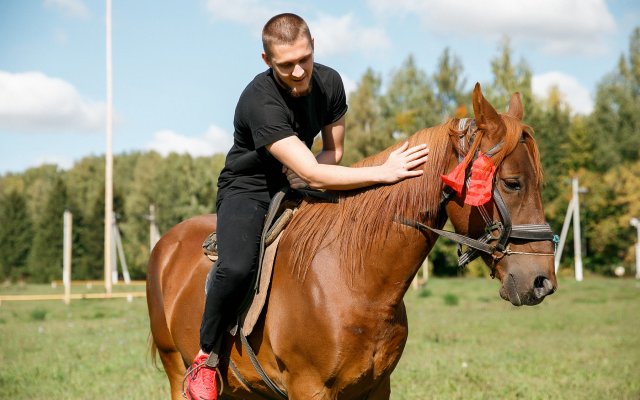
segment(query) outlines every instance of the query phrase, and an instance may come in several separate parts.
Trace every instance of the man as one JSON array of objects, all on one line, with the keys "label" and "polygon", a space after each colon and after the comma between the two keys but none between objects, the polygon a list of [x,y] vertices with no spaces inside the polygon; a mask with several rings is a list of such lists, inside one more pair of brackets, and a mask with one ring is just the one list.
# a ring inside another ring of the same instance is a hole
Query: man
[{"label": "man", "polygon": [[[392,153],[382,166],[351,168],[337,165],[342,158],[345,129],[346,97],[340,76],[333,69],[314,62],[313,51],[314,42],[307,25],[303,19],[293,14],[282,14],[269,19],[262,32],[263,49],[262,58],[270,69],[255,77],[242,93],[236,108],[234,120],[234,144],[229,152],[218,182],[217,213],[217,231],[219,263],[209,284],[200,333],[200,350],[187,374],[187,396],[198,399],[217,399],[216,369],[220,345],[225,329],[236,315],[237,310],[229,305],[239,305],[256,271],[260,239],[266,213],[271,197],[287,184],[294,188],[308,187],[319,189],[348,190],[379,184],[390,184],[406,178],[422,175],[422,170],[413,170],[427,160],[428,150],[424,145],[408,148],[407,142]],[[310,149],[317,132],[322,134],[322,151],[314,156]]]}]

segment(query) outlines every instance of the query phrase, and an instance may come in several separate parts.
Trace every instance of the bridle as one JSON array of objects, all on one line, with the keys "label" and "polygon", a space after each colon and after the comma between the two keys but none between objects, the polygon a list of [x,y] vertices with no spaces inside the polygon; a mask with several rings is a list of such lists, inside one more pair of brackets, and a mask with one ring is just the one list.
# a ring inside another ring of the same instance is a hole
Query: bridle
[{"label": "bridle", "polygon": [[[458,243],[458,267],[463,267],[483,253],[492,256],[491,274],[494,278],[496,264],[506,256],[518,254],[524,255],[547,256],[554,256],[553,253],[520,252],[511,250],[509,244],[510,239],[517,239],[527,241],[547,241],[558,242],[558,236],[553,233],[548,223],[540,224],[534,224],[512,225],[510,214],[494,180],[492,192],[494,202],[501,218],[497,221],[492,220],[486,205],[476,206],[485,222],[485,233],[480,238],[474,239],[457,233],[434,228],[413,220],[402,218],[396,218],[397,221],[425,232],[432,232]],[[466,118],[459,121],[458,129],[461,133],[458,138],[460,144],[458,154],[459,163],[463,160],[474,141],[477,131],[475,120]],[[447,204],[455,194],[453,190],[446,185],[439,205],[442,212]],[[493,155],[504,145],[502,140],[484,154],[489,157]],[[471,163],[466,172],[465,186],[469,189],[471,167]],[[478,151],[475,152],[473,160],[478,157]],[[467,250],[463,252],[463,246],[467,246]]]}]

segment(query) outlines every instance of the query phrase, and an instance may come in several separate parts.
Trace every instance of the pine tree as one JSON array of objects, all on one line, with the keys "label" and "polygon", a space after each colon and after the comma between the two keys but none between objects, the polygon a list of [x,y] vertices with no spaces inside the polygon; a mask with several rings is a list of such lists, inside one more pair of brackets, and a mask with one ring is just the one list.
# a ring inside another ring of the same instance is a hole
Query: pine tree
[{"label": "pine tree", "polygon": [[544,208],[553,215],[557,213],[559,219],[564,211],[559,211],[564,205],[555,210],[553,202],[558,200],[561,191],[567,190],[563,182],[568,175],[565,165],[565,160],[571,156],[575,159],[580,156],[567,153],[569,140],[568,134],[571,124],[571,112],[568,104],[564,101],[558,88],[552,88],[547,99],[541,99],[534,109],[538,112],[531,116],[525,115],[525,119],[535,130],[535,137],[540,153],[545,176],[550,178],[545,180],[542,194],[544,203],[549,206]]},{"label": "pine tree", "polygon": [[345,153],[341,164],[350,165],[366,157],[379,152],[391,145],[394,141],[390,132],[384,130],[381,123],[380,112],[380,93],[381,79],[369,68],[362,77],[355,91],[349,97],[349,111],[346,117],[347,132],[345,142]]},{"label": "pine tree", "polygon": [[420,129],[433,126],[442,122],[438,110],[432,84],[425,72],[416,66],[413,56],[408,56],[398,71],[393,74],[387,91],[382,100],[382,116],[384,120],[384,129],[393,134],[396,140],[408,137]]},{"label": "pine tree", "polygon": [[499,50],[500,54],[491,61],[491,68],[493,75],[493,82],[489,87],[483,88],[485,96],[498,112],[504,112],[511,96],[515,92],[520,92],[523,102],[525,119],[529,120],[533,116],[536,111],[531,87],[532,72],[525,60],[521,60],[518,64],[514,64],[512,60],[513,57],[509,39],[505,37],[501,43]]},{"label": "pine tree", "polygon": [[634,162],[640,158],[640,28],[636,28],[630,39],[628,60],[624,55],[620,57],[617,70],[605,77],[598,87],[595,100],[594,111],[590,118],[589,140],[594,148],[598,148],[598,157],[595,157],[592,169],[603,172],[617,165],[628,162]]},{"label": "pine tree", "polygon": [[104,268],[104,217],[105,207],[103,190],[99,190],[92,205],[90,213],[86,215],[79,211],[74,214],[74,233],[73,262],[72,273],[73,279],[99,279],[103,278]]},{"label": "pine tree", "polygon": [[54,279],[59,279],[62,275],[63,245],[63,214],[68,204],[68,197],[65,183],[61,177],[57,177],[47,198],[47,202],[42,210],[36,226],[32,249],[29,255],[28,264],[28,273],[32,281],[37,282],[48,282]]},{"label": "pine tree", "polygon": [[433,81],[436,87],[436,103],[438,107],[438,113],[443,121],[451,117],[463,117],[469,114],[466,104],[470,102],[470,97],[464,89],[467,80],[462,77],[463,69],[462,63],[458,57],[451,55],[449,47],[445,49],[439,59],[437,69],[433,76]]},{"label": "pine tree", "polygon": [[26,274],[26,267],[32,236],[32,225],[27,210],[25,198],[22,194],[17,191],[13,191],[6,195],[0,198],[0,278],[5,279],[22,279]]},{"label": "pine tree", "polygon": [[570,126],[567,133],[567,141],[560,144],[560,152],[565,155],[559,162],[563,171],[569,175],[573,175],[582,169],[587,169],[595,163],[596,153],[592,143],[588,140],[589,130],[588,122],[586,118],[582,116],[576,116],[572,118]]}]

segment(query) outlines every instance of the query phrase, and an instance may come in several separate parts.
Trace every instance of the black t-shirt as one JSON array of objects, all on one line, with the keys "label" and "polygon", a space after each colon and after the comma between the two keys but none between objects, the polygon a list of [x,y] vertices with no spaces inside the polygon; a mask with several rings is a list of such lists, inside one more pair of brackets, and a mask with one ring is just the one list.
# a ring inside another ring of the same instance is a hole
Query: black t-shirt
[{"label": "black t-shirt", "polygon": [[227,155],[224,167],[218,181],[218,192],[217,205],[225,197],[242,194],[267,202],[279,190],[288,184],[286,177],[282,172],[282,164],[266,150],[265,146],[292,135],[297,135],[310,149],[315,137],[323,127],[332,124],[342,117],[347,111],[346,96],[341,78],[335,70],[320,64],[314,63],[310,93],[300,97],[292,97],[276,82],[271,69],[257,75],[242,93],[236,107],[234,119],[234,144]]}]

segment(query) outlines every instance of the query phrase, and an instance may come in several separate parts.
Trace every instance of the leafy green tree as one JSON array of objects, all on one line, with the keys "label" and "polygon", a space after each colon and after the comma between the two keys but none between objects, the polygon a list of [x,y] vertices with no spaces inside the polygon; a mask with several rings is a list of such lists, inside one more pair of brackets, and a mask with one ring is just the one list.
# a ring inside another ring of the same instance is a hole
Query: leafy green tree
[{"label": "leafy green tree", "polygon": [[61,277],[62,273],[63,247],[63,214],[68,204],[68,196],[65,183],[61,177],[57,177],[47,198],[46,204],[42,210],[35,226],[35,233],[31,250],[28,261],[28,272],[31,279],[36,282],[47,282]]},{"label": "leafy green tree", "polygon": [[90,196],[93,200],[90,211],[86,214],[79,211],[74,214],[74,235],[73,260],[72,273],[73,279],[83,280],[90,279],[102,279],[104,272],[104,215],[105,209],[104,194],[104,190],[97,189],[99,195]]},{"label": "leafy green tree", "polygon": [[581,197],[584,210],[583,215],[584,233],[587,244],[586,268],[601,273],[610,273],[614,267],[626,261],[631,264],[634,253],[632,249],[635,239],[635,231],[629,225],[630,218],[640,216],[640,200],[637,195],[640,191],[640,160],[615,167],[606,173],[590,172],[584,173],[580,181],[585,183],[589,191]]},{"label": "leafy green tree", "polygon": [[8,174],[0,177],[0,196],[10,194],[11,192],[15,192],[24,193],[26,185],[25,180],[23,174],[9,173]]},{"label": "leafy green tree", "polygon": [[[83,158],[75,163],[73,167],[65,175],[65,181],[68,193],[75,201],[74,218],[79,217],[79,213],[85,218],[92,215],[94,205],[99,198],[104,198],[105,182],[104,184],[105,170],[105,161],[104,156],[89,156]],[[113,179],[120,185],[119,177]],[[114,158],[118,160],[119,156]],[[115,161],[114,164],[119,164]]]},{"label": "leafy green tree", "polygon": [[5,195],[0,197],[0,278],[5,279],[15,278],[22,279],[26,274],[26,265],[32,237],[32,225],[27,210],[26,201],[23,195],[15,190]]},{"label": "leafy green tree", "polygon": [[182,220],[211,211],[199,203],[195,193],[198,186],[193,159],[190,155],[171,153],[157,167],[159,172],[153,184],[154,201],[156,205],[158,225],[161,231],[165,231]]},{"label": "leafy green tree", "polygon": [[598,149],[598,156],[594,160],[594,169],[603,172],[614,166],[625,162],[638,160],[640,155],[640,91],[640,28],[636,28],[630,37],[629,53],[628,57],[621,56],[619,61],[617,70],[605,77],[598,87],[594,109],[590,119],[589,137],[593,147]]},{"label": "leafy green tree", "polygon": [[513,57],[509,39],[505,37],[501,43],[499,50],[500,54],[491,61],[491,68],[493,75],[493,82],[487,87],[482,89],[485,96],[499,113],[506,110],[506,107],[511,96],[514,92],[520,92],[523,102],[525,119],[528,121],[536,112],[531,83],[532,75],[532,71],[523,58],[518,64],[514,64],[512,60]]},{"label": "leafy green tree", "polygon": [[568,105],[563,99],[561,94],[557,88],[553,88],[546,99],[541,99],[534,108],[537,112],[529,118],[525,115],[525,119],[535,128],[535,137],[537,142],[546,179],[543,189],[543,202],[547,205],[546,210],[548,215],[557,215],[560,219],[562,212],[558,213],[554,207],[561,191],[566,190],[564,182],[570,174],[566,167],[565,162],[569,154],[575,160],[581,155],[567,153],[575,148],[569,147],[570,141],[568,135],[571,125],[571,111]]},{"label": "leafy green tree", "polygon": [[194,177],[195,178],[193,194],[195,198],[195,202],[199,205],[195,211],[201,214],[207,214],[215,211],[215,205],[217,194],[217,183],[219,175],[224,165],[225,159],[225,155],[221,154],[217,154],[209,157],[200,157],[193,159]]},{"label": "leafy green tree", "polygon": [[38,167],[27,169],[22,175],[24,182],[24,193],[27,204],[27,208],[30,215],[35,226],[39,226],[42,214],[42,210],[46,207],[49,195],[55,183],[63,174],[56,165],[47,164]]},{"label": "leafy green tree", "polygon": [[464,88],[466,85],[466,79],[462,78],[463,68],[461,60],[457,56],[452,55],[449,48],[445,48],[438,61],[437,69],[432,78],[436,88],[435,95],[437,111],[442,121],[452,117],[463,117],[469,114],[467,104],[470,104],[470,97],[468,92]]},{"label": "leafy green tree", "polygon": [[350,165],[366,157],[381,151],[391,145],[394,141],[390,132],[383,130],[380,114],[380,96],[381,78],[369,68],[362,77],[355,91],[352,92],[349,98],[349,111],[346,117],[347,134],[345,141],[345,153],[341,164]]},{"label": "leafy green tree", "polygon": [[432,85],[426,73],[417,67],[414,58],[410,54],[399,69],[393,74],[387,91],[381,101],[381,115],[384,121],[383,129],[393,134],[394,140],[405,138],[421,129],[442,123]]},{"label": "leafy green tree", "polygon": [[146,270],[146,265],[149,255],[149,221],[148,217],[150,204],[157,204],[156,190],[162,190],[157,182],[160,178],[160,167],[165,161],[156,151],[140,154],[130,174],[132,178],[127,195],[124,199],[124,211],[130,218],[119,224],[123,234],[127,239],[123,244],[125,249],[132,276],[136,276]]},{"label": "leafy green tree", "polygon": [[592,143],[588,140],[589,130],[588,122],[586,117],[578,115],[572,118],[567,135],[567,141],[560,144],[560,149],[564,156],[560,161],[563,170],[568,172],[571,175],[582,169],[588,169],[595,163],[596,153]]}]

